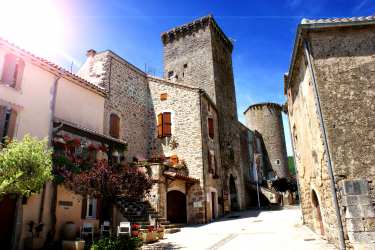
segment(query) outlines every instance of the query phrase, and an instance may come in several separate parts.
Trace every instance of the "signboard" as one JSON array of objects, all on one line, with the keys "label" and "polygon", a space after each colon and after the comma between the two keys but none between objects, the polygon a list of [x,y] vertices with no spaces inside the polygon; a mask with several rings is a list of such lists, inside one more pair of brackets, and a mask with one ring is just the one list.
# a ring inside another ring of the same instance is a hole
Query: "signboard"
[{"label": "signboard", "polygon": [[193,203],[193,207],[202,207],[202,205],[201,201],[194,201]]},{"label": "signboard", "polygon": [[229,202],[228,191],[224,190],[223,191],[224,207],[224,212],[229,212],[230,210]]},{"label": "signboard", "polygon": [[210,202],[210,195],[211,194],[207,193],[207,202]]}]

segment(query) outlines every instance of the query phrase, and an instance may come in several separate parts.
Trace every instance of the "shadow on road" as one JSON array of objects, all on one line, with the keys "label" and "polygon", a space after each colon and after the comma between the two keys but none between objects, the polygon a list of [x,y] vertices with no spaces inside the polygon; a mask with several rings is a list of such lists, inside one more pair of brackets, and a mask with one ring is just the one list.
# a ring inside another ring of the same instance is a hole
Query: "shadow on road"
[{"label": "shadow on road", "polygon": [[152,243],[142,246],[142,249],[146,250],[149,249],[153,249],[153,250],[157,249],[161,250],[174,249],[181,249],[182,247],[180,245],[168,242],[162,243],[164,242],[154,242],[156,243]]}]

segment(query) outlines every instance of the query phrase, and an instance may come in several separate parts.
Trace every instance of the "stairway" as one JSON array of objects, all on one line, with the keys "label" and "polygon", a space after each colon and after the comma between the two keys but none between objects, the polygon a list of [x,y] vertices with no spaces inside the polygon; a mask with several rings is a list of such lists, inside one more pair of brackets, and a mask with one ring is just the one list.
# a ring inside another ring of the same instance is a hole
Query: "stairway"
[{"label": "stairway", "polygon": [[[145,201],[141,201],[140,199],[134,199],[130,200],[124,199],[119,199],[116,203],[116,207],[121,213],[129,222],[134,223],[138,225],[140,229],[146,230],[150,227],[155,227],[156,219],[158,224],[159,224],[166,229],[165,232],[170,233],[179,231],[181,230],[176,229],[175,226],[168,221],[160,215],[158,215],[154,208]],[[144,212],[142,216],[142,214],[142,208]]]}]

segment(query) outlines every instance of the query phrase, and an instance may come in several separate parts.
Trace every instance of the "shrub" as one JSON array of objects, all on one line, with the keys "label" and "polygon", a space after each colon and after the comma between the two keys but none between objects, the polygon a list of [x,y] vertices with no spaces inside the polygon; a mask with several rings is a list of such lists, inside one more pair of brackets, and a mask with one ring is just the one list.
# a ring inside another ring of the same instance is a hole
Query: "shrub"
[{"label": "shrub", "polygon": [[92,245],[91,250],[131,250],[136,249],[140,246],[141,242],[141,239],[137,237],[131,237],[123,235],[120,235],[120,236],[114,239],[115,240],[111,240],[108,238],[104,237],[101,239],[97,241]]}]

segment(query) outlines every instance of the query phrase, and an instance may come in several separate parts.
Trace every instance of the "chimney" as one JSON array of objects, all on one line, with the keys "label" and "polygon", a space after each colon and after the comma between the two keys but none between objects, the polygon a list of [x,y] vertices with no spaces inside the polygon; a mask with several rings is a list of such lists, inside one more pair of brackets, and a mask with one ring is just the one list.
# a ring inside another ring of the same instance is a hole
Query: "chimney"
[{"label": "chimney", "polygon": [[89,59],[89,57],[94,57],[95,56],[97,52],[95,50],[91,49],[89,50],[88,50],[86,55]]}]

